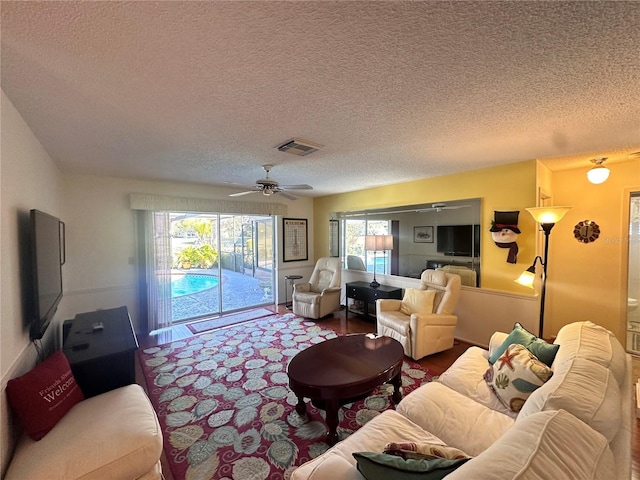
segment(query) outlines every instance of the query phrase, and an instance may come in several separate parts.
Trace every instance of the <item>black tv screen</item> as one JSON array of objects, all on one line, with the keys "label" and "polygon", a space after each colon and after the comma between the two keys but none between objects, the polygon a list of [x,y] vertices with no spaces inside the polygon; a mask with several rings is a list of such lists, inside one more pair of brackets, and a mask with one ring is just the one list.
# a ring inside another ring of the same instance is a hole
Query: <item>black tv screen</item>
[{"label": "black tv screen", "polygon": [[479,256],[480,244],[480,234],[479,225],[450,225],[446,226],[437,226],[437,252],[453,256]]},{"label": "black tv screen", "polygon": [[30,335],[32,339],[42,338],[55,313],[63,294],[62,279],[62,268],[64,252],[64,224],[58,218],[34,209],[30,211],[31,256],[32,270],[33,308],[30,330]]}]

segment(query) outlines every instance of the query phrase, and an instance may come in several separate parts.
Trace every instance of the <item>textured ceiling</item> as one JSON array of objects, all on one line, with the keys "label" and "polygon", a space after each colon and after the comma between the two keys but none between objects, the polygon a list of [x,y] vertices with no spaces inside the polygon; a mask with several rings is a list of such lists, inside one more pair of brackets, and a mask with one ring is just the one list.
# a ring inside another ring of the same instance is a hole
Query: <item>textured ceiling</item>
[{"label": "textured ceiling", "polygon": [[[271,177],[285,184],[311,184],[315,189],[302,195],[337,193],[531,159],[552,159],[551,168],[589,168],[589,159],[602,155],[619,162],[640,149],[640,2],[493,2],[489,1],[289,2],[212,1],[196,2],[57,2],[1,1],[1,86],[54,160],[66,172],[185,181],[229,186],[229,182],[248,186],[264,175],[261,164],[274,164]],[[273,147],[294,136],[324,145],[320,151],[303,158],[280,152]]]}]

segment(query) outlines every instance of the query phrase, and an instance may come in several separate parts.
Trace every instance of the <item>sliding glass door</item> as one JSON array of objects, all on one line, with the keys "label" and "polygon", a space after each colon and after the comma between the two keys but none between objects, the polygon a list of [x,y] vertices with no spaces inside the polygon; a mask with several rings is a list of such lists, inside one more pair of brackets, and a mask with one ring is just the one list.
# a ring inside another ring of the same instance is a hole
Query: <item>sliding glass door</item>
[{"label": "sliding glass door", "polygon": [[171,282],[171,323],[184,322],[208,317],[261,305],[273,303],[274,266],[273,257],[273,217],[264,216],[170,212],[170,237],[172,261],[170,274]]}]

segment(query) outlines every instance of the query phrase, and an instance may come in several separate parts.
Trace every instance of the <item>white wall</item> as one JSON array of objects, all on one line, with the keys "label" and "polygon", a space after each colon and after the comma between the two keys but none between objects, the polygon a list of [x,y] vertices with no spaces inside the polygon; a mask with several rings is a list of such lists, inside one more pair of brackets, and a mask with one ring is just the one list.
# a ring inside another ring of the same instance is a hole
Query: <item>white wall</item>
[{"label": "white wall", "polygon": [[[35,364],[36,354],[29,338],[29,328],[23,307],[25,299],[23,285],[25,278],[24,269],[29,268],[28,245],[24,238],[28,231],[30,209],[36,208],[56,216],[62,216],[62,176],[60,172],[6,95],[1,91],[0,108],[1,117],[0,140],[1,145],[0,160],[0,208],[1,212],[0,237],[1,256],[0,263],[0,368],[2,396],[0,394],[1,434],[0,463],[3,473],[7,464],[9,455],[13,447],[13,432],[9,420],[8,407],[4,390],[9,379],[25,372]],[[45,340],[56,332],[51,328],[45,336]]]}]

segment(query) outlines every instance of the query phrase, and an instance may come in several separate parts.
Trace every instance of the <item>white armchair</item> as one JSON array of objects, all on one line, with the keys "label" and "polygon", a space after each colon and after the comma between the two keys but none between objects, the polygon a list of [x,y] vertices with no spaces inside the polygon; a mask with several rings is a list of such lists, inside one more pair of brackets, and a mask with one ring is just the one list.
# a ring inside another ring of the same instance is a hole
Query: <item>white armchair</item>
[{"label": "white armchair", "polygon": [[[459,275],[433,270],[425,270],[421,276],[421,286],[417,292],[406,292],[404,300],[384,299],[379,299],[376,304],[377,320],[377,334],[391,337],[399,341],[403,346],[406,355],[416,360],[428,355],[452,348],[454,341],[454,334],[457,321],[457,316],[453,313],[458,300],[460,290],[461,280]],[[426,302],[421,299],[412,302],[410,296],[421,291],[433,291],[433,294],[418,295],[429,298]]]},{"label": "white armchair", "polygon": [[318,319],[323,317],[340,308],[341,276],[341,259],[337,257],[323,257],[318,260],[308,283],[298,283],[294,285],[294,291],[292,300],[293,304],[293,312],[298,315],[309,318]]}]

